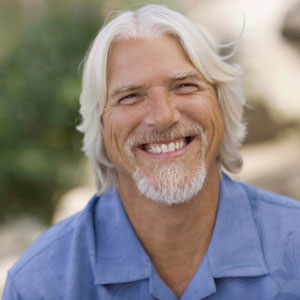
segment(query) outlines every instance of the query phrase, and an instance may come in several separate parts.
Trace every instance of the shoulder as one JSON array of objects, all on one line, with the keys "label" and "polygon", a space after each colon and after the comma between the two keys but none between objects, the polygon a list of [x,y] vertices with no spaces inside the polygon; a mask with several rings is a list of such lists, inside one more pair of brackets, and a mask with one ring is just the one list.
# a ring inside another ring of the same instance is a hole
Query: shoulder
[{"label": "shoulder", "polygon": [[262,245],[266,262],[270,270],[273,274],[277,274],[280,278],[285,277],[290,280],[295,279],[300,280],[300,202],[291,198],[265,191],[242,183],[238,183],[247,193],[252,213]]},{"label": "shoulder", "polygon": [[70,280],[67,277],[68,269],[73,268],[75,260],[79,268],[90,268],[90,260],[94,253],[93,236],[94,213],[95,207],[98,201],[98,197],[94,196],[85,208],[85,209],[69,218],[53,226],[41,235],[29,248],[24,254],[8,272],[7,286],[11,289],[13,288],[19,291],[23,295],[25,299],[34,299],[32,294],[37,295],[37,299],[43,298],[39,293],[41,285],[49,294],[49,299],[57,299],[61,289],[63,289],[65,280]]},{"label": "shoulder", "polygon": [[252,186],[247,184],[238,182],[245,191],[248,197],[255,219],[263,218],[264,220],[269,222],[273,220],[274,222],[279,223],[288,227],[296,225],[300,226],[300,220],[299,216],[300,212],[300,201],[281,195],[266,191]]},{"label": "shoulder", "polygon": [[237,202],[241,198],[246,199],[246,201],[249,205],[249,210],[250,210],[258,229],[266,229],[270,233],[276,232],[277,233],[300,229],[300,201],[281,195],[270,192],[232,179],[226,174],[223,176],[224,182],[228,188],[225,193],[231,193],[230,197],[234,197]]}]

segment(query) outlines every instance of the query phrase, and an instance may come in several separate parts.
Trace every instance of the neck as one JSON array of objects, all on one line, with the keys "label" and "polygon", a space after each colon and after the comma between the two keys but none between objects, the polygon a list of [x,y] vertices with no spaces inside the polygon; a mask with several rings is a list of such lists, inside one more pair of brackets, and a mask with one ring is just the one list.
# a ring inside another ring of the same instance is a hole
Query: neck
[{"label": "neck", "polygon": [[212,234],[218,205],[219,191],[219,172],[217,166],[210,170],[202,190],[192,199],[186,203],[173,206],[168,206],[157,203],[143,196],[133,188],[130,191],[127,184],[122,185],[122,181],[119,179],[119,193],[130,221],[137,235],[151,259],[156,269],[160,276],[176,295],[180,297],[197,270],[207,251]]}]

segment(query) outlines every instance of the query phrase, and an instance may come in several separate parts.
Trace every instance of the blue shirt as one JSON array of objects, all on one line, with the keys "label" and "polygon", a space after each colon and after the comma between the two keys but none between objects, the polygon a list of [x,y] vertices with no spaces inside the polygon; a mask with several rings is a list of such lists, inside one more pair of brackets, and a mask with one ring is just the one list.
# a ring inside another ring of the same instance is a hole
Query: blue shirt
[{"label": "blue shirt", "polygon": [[[93,197],[84,210],[72,217],[54,226],[39,238],[9,271],[3,299],[50,300],[62,299],[77,300],[99,299],[146,300],[154,299],[169,300],[178,299],[160,278],[143,247],[134,232],[127,217],[117,192],[112,189],[100,197]],[[209,248],[193,279],[180,299],[185,300],[205,299],[210,300],[288,300],[300,299],[300,206],[298,202],[285,197],[266,192],[232,180],[223,174],[220,184],[220,196],[216,222]]]}]

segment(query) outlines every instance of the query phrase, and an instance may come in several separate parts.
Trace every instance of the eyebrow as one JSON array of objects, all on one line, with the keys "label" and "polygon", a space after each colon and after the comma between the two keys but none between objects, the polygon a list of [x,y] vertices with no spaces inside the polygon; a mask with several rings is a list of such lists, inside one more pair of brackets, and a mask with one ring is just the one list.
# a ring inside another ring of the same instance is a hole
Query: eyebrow
[{"label": "eyebrow", "polygon": [[183,80],[189,78],[194,78],[200,80],[205,81],[205,80],[201,74],[197,72],[191,71],[187,72],[184,72],[177,75],[172,78],[174,80]]},{"label": "eyebrow", "polygon": [[[184,80],[190,78],[194,78],[202,81],[206,81],[205,80],[201,74],[197,72],[192,71],[188,71],[188,72],[179,73],[173,77],[169,78],[169,81],[173,81]],[[109,95],[109,97],[113,97],[112,98],[119,94],[123,92],[127,92],[132,91],[139,89],[143,87],[142,85],[128,85],[130,86],[125,86],[118,88],[114,89]]]}]

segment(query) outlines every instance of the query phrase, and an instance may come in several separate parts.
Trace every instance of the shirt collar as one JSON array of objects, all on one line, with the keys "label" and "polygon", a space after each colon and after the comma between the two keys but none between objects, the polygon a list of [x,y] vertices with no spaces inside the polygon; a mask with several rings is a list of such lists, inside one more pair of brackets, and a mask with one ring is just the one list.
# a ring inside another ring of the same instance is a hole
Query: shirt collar
[{"label": "shirt collar", "polygon": [[[222,173],[222,179],[220,183],[220,193],[218,211],[214,230],[210,245],[206,256],[208,268],[211,272],[210,277],[216,278],[238,276],[260,276],[268,274],[258,232],[253,218],[249,201],[247,194],[240,184],[232,180],[226,175]],[[105,284],[127,282],[149,278],[152,270],[152,264],[149,257],[137,237],[129,221],[116,189],[110,189],[110,191],[104,194],[101,198],[97,206],[95,219],[96,237],[96,257],[95,284]]]},{"label": "shirt collar", "polygon": [[138,239],[129,221],[116,189],[112,188],[110,191],[104,194],[99,201],[96,213],[96,239],[96,259],[95,284],[103,284],[127,282],[149,278],[151,271],[151,262],[149,257],[146,253]]},{"label": "shirt collar", "polygon": [[230,179],[226,174],[222,174],[222,179],[220,185],[220,193],[218,209],[214,231],[207,254],[212,273],[215,278],[228,277],[237,277],[261,276],[269,273],[266,264],[257,228],[253,217],[249,199],[247,194],[241,184]]}]

